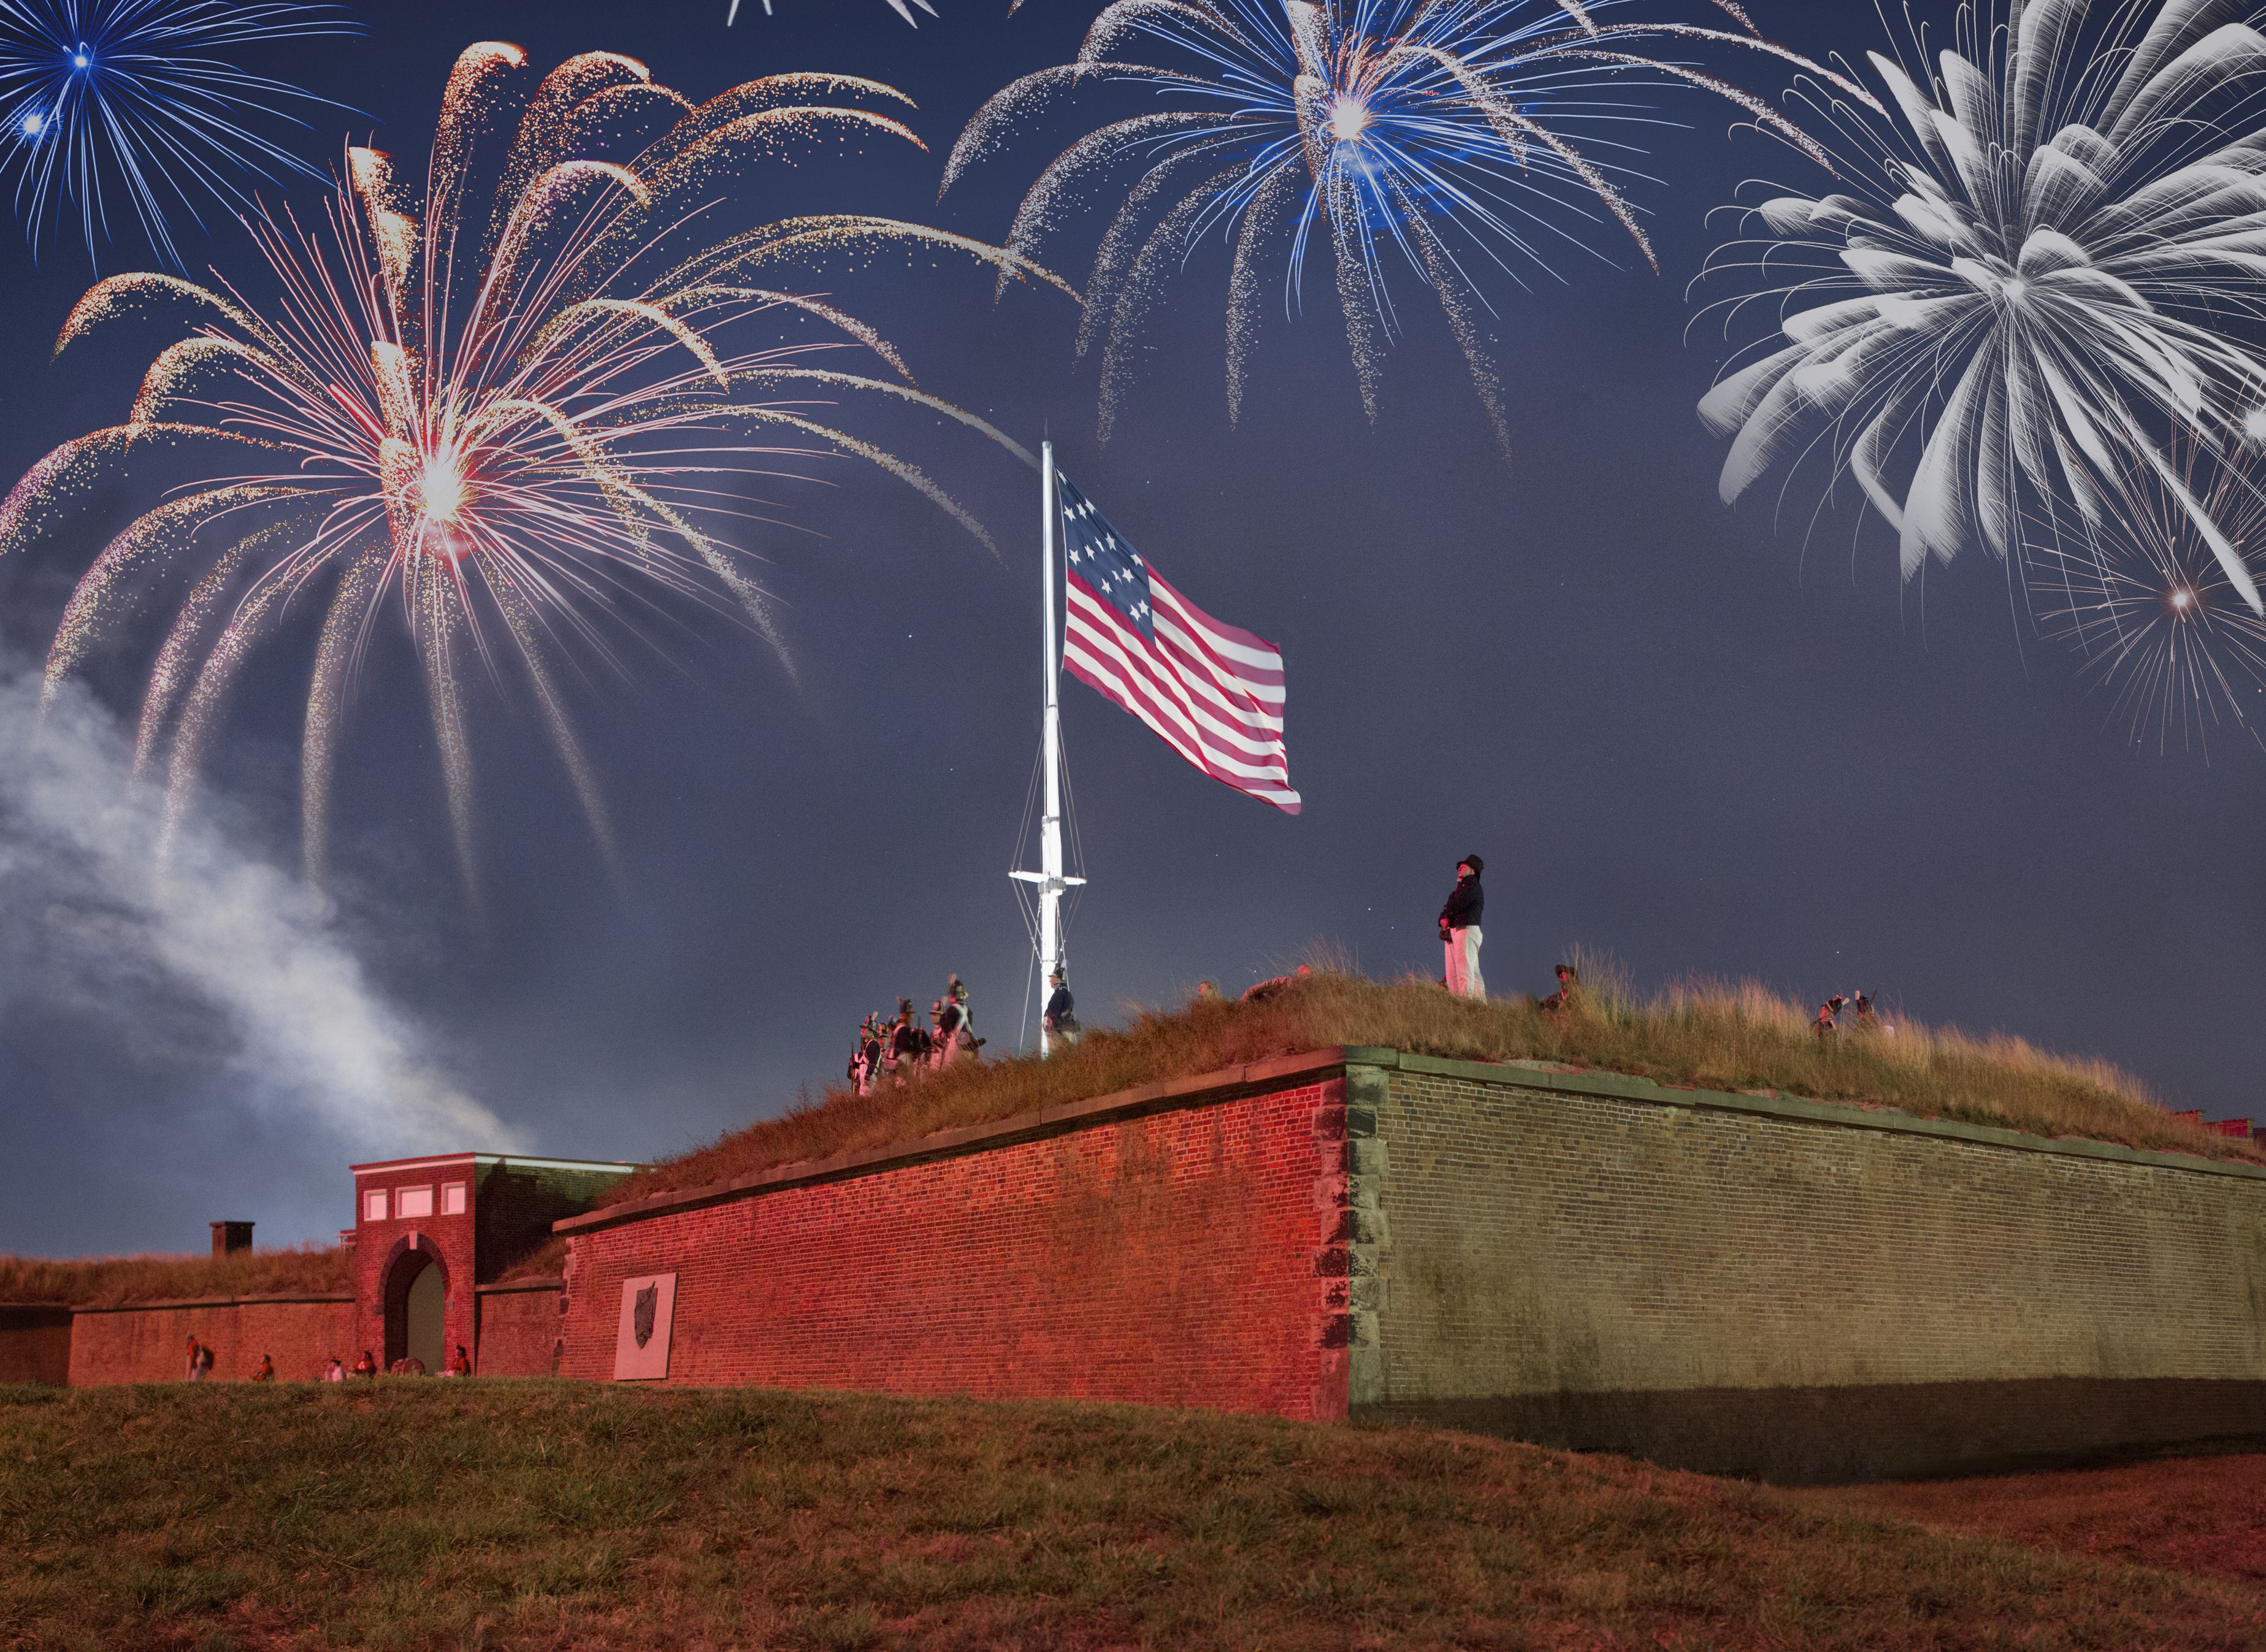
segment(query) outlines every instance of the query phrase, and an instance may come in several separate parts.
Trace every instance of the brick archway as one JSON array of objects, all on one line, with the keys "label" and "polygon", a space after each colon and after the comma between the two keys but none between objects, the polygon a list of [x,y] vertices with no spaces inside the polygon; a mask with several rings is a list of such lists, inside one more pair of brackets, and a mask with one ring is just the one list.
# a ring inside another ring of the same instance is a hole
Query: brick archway
[{"label": "brick archway", "polygon": [[[430,1271],[437,1280],[442,1304],[445,1304],[451,1283],[448,1264],[438,1245],[427,1235],[413,1232],[397,1240],[390,1248],[381,1268],[380,1301],[383,1333],[383,1368],[390,1370],[395,1362],[415,1350],[424,1356],[428,1374],[439,1375],[441,1356],[446,1352],[438,1328],[430,1331],[432,1347],[412,1350],[412,1290],[418,1288]],[[435,1314],[435,1327],[443,1322],[445,1306]]]}]

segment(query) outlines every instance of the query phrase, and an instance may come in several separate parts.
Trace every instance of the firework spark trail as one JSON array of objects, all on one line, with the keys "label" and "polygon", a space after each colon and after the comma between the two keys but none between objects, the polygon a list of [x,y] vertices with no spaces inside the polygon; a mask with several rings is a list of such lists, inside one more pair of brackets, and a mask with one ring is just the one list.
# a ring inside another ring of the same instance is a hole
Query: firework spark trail
[{"label": "firework spark trail", "polygon": [[170,266],[182,265],[168,216],[177,206],[194,215],[201,196],[234,208],[250,205],[242,180],[322,175],[262,131],[304,125],[298,113],[342,106],[283,82],[247,72],[233,60],[241,48],[360,32],[335,5],[193,0],[0,0],[0,176],[14,172],[17,209],[33,248],[76,208],[91,262],[97,257],[97,238],[112,239],[107,201],[122,196],[152,250]]},{"label": "firework spark trail", "polygon": [[1648,88],[1700,89],[1823,160],[1825,153],[1772,106],[1660,50],[1724,48],[1787,61],[1850,97],[1871,100],[1855,83],[1758,36],[1736,4],[1716,1],[1735,28],[1620,20],[1612,0],[1114,0],[1090,26],[1077,62],[1027,75],[989,99],[963,130],[946,165],[946,189],[1065,93],[1103,82],[1141,86],[1177,106],[1105,123],[1057,154],[1025,196],[1006,243],[1010,252],[1034,257],[1091,187],[1130,166],[1138,175],[1117,202],[1095,257],[1078,352],[1104,346],[1100,428],[1111,430],[1131,376],[1135,337],[1173,267],[1216,229],[1233,249],[1227,310],[1227,393],[1232,420],[1244,407],[1260,282],[1255,251],[1289,231],[1283,304],[1295,313],[1316,242],[1327,246],[1364,410],[1375,420],[1384,353],[1400,331],[1390,292],[1395,268],[1436,291],[1491,421],[1509,452],[1505,405],[1480,314],[1491,311],[1473,268],[1548,268],[1553,248],[1583,246],[1582,230],[1604,214],[1653,262],[1651,244],[1626,193],[1631,128],[1648,120],[1629,98]]},{"label": "firework spark trail", "polygon": [[[99,281],[71,311],[58,351],[108,319],[150,311],[186,316],[194,332],[163,350],[144,375],[130,422],[63,443],[0,500],[0,552],[35,540],[128,454],[157,441],[264,454],[265,471],[208,477],[116,534],[74,590],[49,656],[48,699],[170,562],[191,574],[146,683],[135,764],[166,773],[168,833],[176,832],[235,683],[300,601],[322,613],[305,711],[301,782],[307,874],[319,881],[329,853],[328,818],[355,680],[384,610],[398,606],[425,686],[463,878],[477,897],[469,666],[496,676],[515,661],[603,850],[615,849],[594,773],[574,734],[551,654],[578,646],[618,666],[607,636],[624,603],[676,596],[735,610],[778,644],[767,600],[714,522],[744,515],[721,479],[755,461],[833,452],[861,459],[910,485],[988,546],[983,528],[921,468],[835,425],[822,408],[851,398],[887,401],[948,419],[1028,457],[985,420],[917,387],[888,342],[833,303],[751,282],[750,273],[815,255],[866,258],[885,248],[952,250],[1019,279],[1071,289],[1027,258],[939,230],[855,215],[790,219],[704,245],[691,223],[750,160],[830,131],[912,135],[891,118],[796,98],[894,91],[848,77],[798,74],[755,81],[701,106],[650,84],[641,64],[605,53],[570,60],[530,91],[520,49],[491,42],[467,49],[449,77],[423,201],[403,187],[388,157],[356,149],[318,221],[248,217],[274,298],[145,273]],[[640,112],[671,111],[670,128],[625,162],[580,151],[606,135],[589,106],[625,111],[634,90]],[[744,345],[749,329],[788,320],[824,324],[831,339]],[[813,350],[868,348],[895,378],[813,365]],[[496,133],[510,136],[500,167],[480,157]],[[504,178],[494,196],[473,179]]]},{"label": "firework spark trail", "polygon": [[1882,118],[1802,90],[1840,173],[1830,194],[1778,191],[1743,214],[1750,231],[1710,259],[1711,272],[1739,271],[1751,287],[1721,303],[1729,318],[1756,297],[1774,304],[1781,321],[1700,403],[1707,427],[1732,439],[1720,485],[1728,503],[1773,469],[1820,450],[1897,531],[1904,578],[1979,544],[2004,560],[2018,587],[2027,578],[2025,518],[2051,521],[2057,580],[2067,584],[2069,546],[2105,543],[2140,471],[2215,559],[2223,582],[2255,615],[2266,612],[2242,551],[2168,455],[2174,439],[2224,463],[2255,440],[2266,397],[2266,355],[2239,334],[2266,313],[2266,40],[2230,5],[2123,0],[2096,15],[2070,0],[2040,0],[2009,15],[1967,5],[1934,68],[1868,55],[1898,114]]},{"label": "firework spark trail", "polygon": [[[910,26],[918,26],[910,7],[915,5],[932,18],[939,15],[928,0],[888,0],[890,8]],[[727,18],[727,27],[735,23],[742,0],[730,0]],[[768,17],[772,14],[771,0],[762,0],[764,14]],[[1013,0],[1010,6],[1010,14],[1020,6],[1020,0]]]}]

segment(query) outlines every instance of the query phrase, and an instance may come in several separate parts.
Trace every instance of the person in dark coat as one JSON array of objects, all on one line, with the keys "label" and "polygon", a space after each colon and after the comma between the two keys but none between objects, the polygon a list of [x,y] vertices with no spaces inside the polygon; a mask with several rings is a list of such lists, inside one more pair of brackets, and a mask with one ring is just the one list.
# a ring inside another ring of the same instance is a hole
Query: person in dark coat
[{"label": "person in dark coat", "polygon": [[1838,1015],[1847,1001],[1844,996],[1837,994],[1831,997],[1821,1005],[1812,1023],[1812,1032],[1821,1041],[1838,1031]]},{"label": "person in dark coat", "polygon": [[1445,954],[1444,984],[1452,994],[1484,1000],[1487,996],[1479,961],[1482,935],[1483,895],[1480,881],[1484,864],[1480,856],[1474,854],[1465,856],[1457,866],[1457,882],[1440,913],[1439,927]]},{"label": "person in dark coat", "polygon": [[1581,988],[1577,969],[1572,964],[1561,963],[1554,967],[1559,986],[1558,991],[1541,1000],[1538,1007],[1545,1012],[1561,1013],[1572,1008]]},{"label": "person in dark coat", "polygon": [[1042,1026],[1049,1037],[1066,1045],[1076,1042],[1081,1029],[1074,1013],[1074,998],[1067,986],[1064,970],[1057,967],[1049,978],[1053,990],[1048,1000],[1042,1018]]},{"label": "person in dark coat", "polygon": [[898,1020],[891,1038],[888,1063],[892,1074],[901,1082],[924,1065],[931,1042],[928,1033],[916,1023],[911,999],[901,998]]}]

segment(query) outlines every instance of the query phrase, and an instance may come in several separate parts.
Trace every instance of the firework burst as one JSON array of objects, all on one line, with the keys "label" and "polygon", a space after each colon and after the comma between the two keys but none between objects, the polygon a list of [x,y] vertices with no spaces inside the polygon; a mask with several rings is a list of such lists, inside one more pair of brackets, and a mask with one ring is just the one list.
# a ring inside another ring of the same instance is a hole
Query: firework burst
[{"label": "firework burst", "polygon": [[[413,200],[383,153],[357,148],[320,223],[250,219],[278,296],[257,305],[236,288],[152,274],[113,277],[90,289],[63,326],[59,352],[106,318],[154,307],[194,314],[201,325],[155,357],[126,422],[63,444],[26,475],[0,507],[0,552],[28,541],[124,457],[158,443],[249,456],[133,522],[99,553],[69,601],[47,663],[49,694],[135,605],[153,569],[186,555],[194,576],[149,672],[136,743],[139,767],[165,770],[169,817],[176,822],[245,660],[296,606],[321,614],[303,726],[302,818],[309,876],[323,874],[330,792],[355,670],[383,611],[398,609],[420,662],[464,877],[475,885],[464,666],[515,661],[602,844],[610,845],[597,787],[569,725],[554,657],[570,641],[606,651],[603,622],[625,602],[674,592],[735,604],[769,633],[764,599],[714,523],[739,514],[722,478],[753,463],[824,451],[857,457],[912,485],[987,545],[984,530],[923,472],[829,423],[823,410],[847,394],[917,405],[1021,450],[976,417],[917,390],[889,343],[834,305],[778,289],[771,271],[814,252],[908,245],[965,252],[1011,274],[1055,279],[998,249],[892,220],[799,217],[705,242],[690,234],[689,199],[710,199],[753,161],[827,133],[918,142],[878,104],[902,98],[879,84],[812,74],[758,79],[697,106],[611,53],[570,59],[529,92],[519,48],[490,43],[468,49],[449,78],[423,200]],[[871,376],[816,365],[814,350],[862,348],[888,370]],[[610,135],[659,125],[662,135],[624,161],[603,157]],[[833,333],[826,344],[775,342],[777,324],[801,319]],[[514,134],[497,166],[484,139],[499,128]]]},{"label": "firework burst", "polygon": [[176,269],[180,264],[168,216],[177,208],[194,215],[200,199],[245,207],[244,180],[321,175],[264,133],[303,124],[293,112],[336,106],[288,84],[246,71],[234,60],[241,48],[355,31],[334,5],[228,4],[222,0],[0,0],[0,177],[13,172],[17,209],[33,247],[75,211],[92,261],[99,237],[111,238],[110,207],[121,200],[129,206],[152,250]]},{"label": "firework burst", "polygon": [[2236,730],[2262,743],[2260,716],[2266,709],[2266,625],[2227,574],[2215,547],[2198,530],[2191,501],[2240,554],[2266,545],[2266,500],[2246,458],[2223,464],[2189,444],[2177,455],[2177,492],[2147,466],[2128,471],[2113,510],[2071,532],[2064,523],[2035,519],[2025,551],[2028,586],[2042,628],[2078,647],[2087,673],[2113,694],[2112,714],[2137,746],[2208,749],[2213,733]]},{"label": "firework burst", "polygon": [[2130,0],[2094,14],[2080,0],[2029,0],[2007,12],[1961,7],[1953,48],[1918,73],[1877,52],[1869,60],[1898,113],[1888,121],[1810,90],[1811,128],[1841,160],[1830,194],[1777,193],[1742,216],[1751,233],[1719,252],[1710,267],[1750,278],[1782,321],[1700,404],[1707,427],[1732,439],[1720,485],[1728,503],[1778,464],[1821,450],[1897,532],[1904,578],[1979,543],[2024,579],[2024,520],[2046,515],[2064,546],[2110,542],[2131,473],[2144,470],[2214,559],[2225,587],[2257,615],[2262,601],[2242,552],[2168,455],[2174,439],[2227,457],[2261,425],[2266,358],[2240,335],[2266,314],[2266,38],[2209,0]]},{"label": "firework burst", "polygon": [[1091,189],[1138,167],[1099,244],[1078,351],[1102,348],[1100,421],[1106,439],[1135,366],[1140,320],[1195,245],[1216,230],[1232,249],[1226,319],[1230,418],[1240,416],[1252,339],[1269,283],[1261,270],[1287,242],[1283,304],[1295,311],[1309,254],[1327,244],[1364,408],[1374,420],[1384,348],[1400,329],[1387,279],[1397,261],[1436,294],[1505,450],[1509,441],[1481,285],[1487,270],[1543,269],[1608,220],[1657,268],[1643,223],[1626,194],[1634,129],[1648,121],[1632,97],[1664,84],[1703,89],[1802,146],[1809,142],[1770,106],[1707,72],[1656,56],[1659,50],[1729,47],[1826,71],[1757,36],[1735,0],[1714,0],[1737,28],[1611,20],[1619,0],[1114,0],[1093,24],[1076,62],[1022,77],[986,102],[964,131],[947,164],[947,187],[1056,97],[1096,81],[1143,86],[1168,106],[1100,126],[1061,153],[1027,194],[1008,240],[1011,250],[1031,255]]}]

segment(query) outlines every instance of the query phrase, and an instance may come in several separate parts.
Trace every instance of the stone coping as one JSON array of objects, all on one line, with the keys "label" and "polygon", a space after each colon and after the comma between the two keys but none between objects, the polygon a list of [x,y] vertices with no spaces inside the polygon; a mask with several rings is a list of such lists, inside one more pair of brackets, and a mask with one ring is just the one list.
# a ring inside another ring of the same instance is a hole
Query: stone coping
[{"label": "stone coping", "polygon": [[1102,1122],[1223,1101],[1289,1079],[1326,1078],[1353,1068],[1384,1069],[1689,1109],[1738,1113],[1801,1122],[1941,1138],[2018,1151],[2036,1151],[2266,1182],[2266,1166],[2067,1137],[2047,1137],[2007,1129],[1927,1118],[1889,1107],[1681,1086],[1634,1076],[1535,1061],[1480,1062],[1429,1056],[1385,1047],[1336,1046],[1166,1080],[891,1144],[790,1164],[696,1188],[668,1190],[556,1221],[552,1231],[564,1235],[588,1232],[650,1217],[1018,1144]]},{"label": "stone coping", "polygon": [[192,1309],[270,1305],[352,1303],[357,1300],[352,1292],[339,1294],[292,1293],[252,1296],[142,1300],[113,1305],[54,1305],[69,1307],[73,1313],[106,1313],[174,1311]]},{"label": "stone coping", "polygon": [[500,1281],[477,1284],[474,1288],[476,1295],[506,1294],[562,1290],[565,1285],[564,1276],[535,1276],[523,1279]]}]

